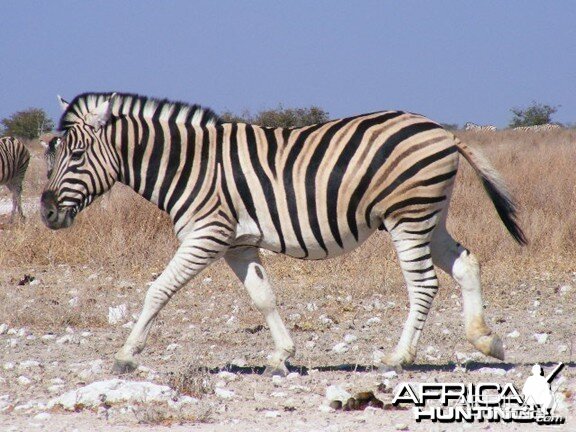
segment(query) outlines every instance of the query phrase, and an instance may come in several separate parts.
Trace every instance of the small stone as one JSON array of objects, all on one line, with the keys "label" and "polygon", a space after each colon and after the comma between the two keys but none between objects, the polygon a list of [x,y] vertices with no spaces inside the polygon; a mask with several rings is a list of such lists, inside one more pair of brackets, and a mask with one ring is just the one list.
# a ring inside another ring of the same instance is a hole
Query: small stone
[{"label": "small stone", "polygon": [[278,386],[282,385],[283,379],[284,378],[278,375],[273,375],[271,379],[274,386],[278,387]]},{"label": "small stone", "polygon": [[264,414],[265,417],[268,418],[275,418],[280,417],[280,412],[278,411],[265,411]]},{"label": "small stone", "polygon": [[306,309],[311,312],[314,311],[315,311],[319,308],[318,307],[315,302],[314,304],[312,301],[312,303],[308,303],[306,306]]},{"label": "small stone", "polygon": [[520,333],[516,330],[512,331],[512,332],[507,334],[507,337],[512,338],[516,338],[520,336]]},{"label": "small stone", "polygon": [[387,371],[381,374],[383,378],[391,379],[397,377],[397,372],[393,370],[389,371]]},{"label": "small stone", "polygon": [[230,382],[237,380],[237,378],[238,378],[236,374],[226,371],[222,371],[218,373],[217,376],[227,383]]},{"label": "small stone", "polygon": [[212,283],[213,279],[211,277],[207,277],[203,279],[203,284],[207,285],[208,284]]},{"label": "small stone", "polygon": [[180,346],[182,345],[175,343],[171,343],[173,344],[169,344],[166,348],[167,351],[174,351],[182,347]]},{"label": "small stone", "polygon": [[559,292],[561,295],[565,295],[566,294],[572,290],[572,287],[569,285],[564,285],[559,288]]},{"label": "small stone", "polygon": [[334,401],[336,400],[342,402],[343,404],[347,402],[352,396],[350,393],[338,385],[330,385],[326,390],[326,399],[329,401]]},{"label": "small stone", "polygon": [[108,320],[109,324],[113,325],[118,323],[126,318],[127,314],[127,308],[126,304],[122,304],[115,307],[109,307],[108,310]]},{"label": "small stone", "polygon": [[292,380],[296,379],[300,377],[300,374],[296,372],[290,372],[286,377],[287,380]]},{"label": "small stone", "polygon": [[352,334],[346,334],[344,337],[344,341],[349,344],[354,342],[357,341],[358,337]]},{"label": "small stone", "polygon": [[394,427],[396,430],[400,430],[405,431],[403,430],[408,430],[408,425],[404,423],[396,423],[394,426]]},{"label": "small stone", "polygon": [[559,353],[562,353],[568,351],[568,346],[564,344],[560,344],[562,345],[559,345],[557,349]]},{"label": "small stone", "polygon": [[5,323],[1,324],[0,325],[0,335],[3,335],[7,333],[9,329],[9,326]]},{"label": "small stone", "polygon": [[240,367],[245,367],[247,363],[245,359],[243,358],[236,358],[231,361],[231,364]]},{"label": "small stone", "polygon": [[344,342],[343,342],[336,344],[331,350],[337,353],[344,353],[348,351],[349,349],[348,345]]},{"label": "small stone", "polygon": [[543,344],[547,342],[549,335],[546,333],[535,333],[533,336],[539,344]]},{"label": "small stone", "polygon": [[33,382],[27,377],[22,375],[17,378],[18,385],[27,386],[31,384]]},{"label": "small stone", "polygon": [[369,319],[368,319],[365,324],[367,326],[371,326],[377,324],[379,324],[381,321],[382,320],[378,317],[373,317]]},{"label": "small stone", "polygon": [[502,376],[506,375],[506,370],[501,368],[484,367],[480,368],[475,372],[477,372],[483,374],[488,374]]},{"label": "small stone", "polygon": [[216,396],[222,399],[230,399],[234,397],[235,393],[231,390],[226,389],[218,387],[216,389],[215,387],[215,392]]},{"label": "small stone", "polygon": [[42,412],[33,417],[34,420],[38,420],[43,421],[48,420],[51,418],[51,414],[46,412]]},{"label": "small stone", "polygon": [[40,366],[40,363],[38,361],[32,360],[27,360],[19,363],[19,368],[23,369],[27,369],[36,367]]}]

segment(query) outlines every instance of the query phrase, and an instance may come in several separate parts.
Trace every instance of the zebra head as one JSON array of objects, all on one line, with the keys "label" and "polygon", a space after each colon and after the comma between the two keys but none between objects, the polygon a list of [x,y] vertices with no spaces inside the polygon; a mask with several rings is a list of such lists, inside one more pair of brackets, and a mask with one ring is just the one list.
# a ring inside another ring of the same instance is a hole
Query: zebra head
[{"label": "zebra head", "polygon": [[59,136],[55,136],[47,143],[44,141],[40,141],[41,145],[43,146],[45,150],[43,155],[47,168],[47,178],[50,178],[52,173],[56,157],[56,153],[58,148],[62,142],[62,138]]},{"label": "zebra head", "polygon": [[111,103],[116,94],[108,94],[87,98],[77,97],[70,105],[59,97],[61,105],[64,109],[60,124],[63,135],[54,142],[54,149],[51,154],[50,144],[45,152],[53,155],[53,165],[49,169],[49,180],[41,196],[41,216],[45,225],[52,229],[66,228],[71,226],[77,214],[112,187],[118,177],[120,163],[117,151],[110,143],[110,135],[107,135],[105,126],[112,116]]}]

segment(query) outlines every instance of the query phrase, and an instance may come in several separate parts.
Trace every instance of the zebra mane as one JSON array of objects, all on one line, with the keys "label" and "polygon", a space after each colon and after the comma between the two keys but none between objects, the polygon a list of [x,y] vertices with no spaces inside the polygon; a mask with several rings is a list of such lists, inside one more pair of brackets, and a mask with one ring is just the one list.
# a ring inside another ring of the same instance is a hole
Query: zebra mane
[{"label": "zebra mane", "polygon": [[[182,102],[177,102],[164,99],[159,99],[128,93],[117,93],[112,100],[112,119],[130,116],[141,118],[150,119],[154,116],[156,119],[165,121],[172,120],[179,124],[201,125],[218,124],[222,121],[214,111],[196,104],[192,105]],[[76,124],[84,122],[87,114],[111,97],[113,93],[83,93],[74,98],[61,117],[58,130],[64,131]]]}]

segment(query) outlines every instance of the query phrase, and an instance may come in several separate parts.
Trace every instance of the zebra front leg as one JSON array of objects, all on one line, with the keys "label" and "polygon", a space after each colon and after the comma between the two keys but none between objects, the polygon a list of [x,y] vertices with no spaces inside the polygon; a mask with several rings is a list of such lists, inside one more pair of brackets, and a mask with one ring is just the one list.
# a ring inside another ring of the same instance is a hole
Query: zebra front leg
[{"label": "zebra front leg", "polygon": [[295,354],[294,344],[277,310],[275,296],[259,257],[257,248],[250,247],[230,250],[225,254],[225,259],[236,275],[242,281],[257,309],[263,314],[268,325],[275,345],[275,350],[271,355],[265,373],[269,375],[286,375],[288,371],[285,364],[286,360]]},{"label": "zebra front leg", "polygon": [[143,350],[151,327],[154,320],[159,312],[175,293],[193,277],[224,254],[232,237],[232,229],[226,230],[220,225],[205,225],[202,229],[193,231],[184,238],[175,255],[171,260],[166,268],[150,287],[147,292],[143,309],[123,347],[116,353],[113,369],[113,373],[125,373],[133,371],[137,366],[134,356]]},{"label": "zebra front leg", "polygon": [[396,368],[413,363],[417,350],[417,344],[427,318],[428,313],[438,289],[438,281],[431,257],[429,239],[425,237],[419,238],[413,235],[409,237],[400,238],[392,233],[398,257],[407,286],[409,298],[409,314],[404,326],[400,339],[393,353],[385,357],[383,368]]},{"label": "zebra front leg", "polygon": [[433,238],[432,247],[432,254],[434,262],[447,273],[451,275],[460,286],[462,291],[464,319],[466,336],[468,341],[484,354],[504,361],[505,354],[502,341],[488,326],[485,321],[480,276],[480,266],[474,255],[455,241],[451,237],[443,227],[439,227]]}]

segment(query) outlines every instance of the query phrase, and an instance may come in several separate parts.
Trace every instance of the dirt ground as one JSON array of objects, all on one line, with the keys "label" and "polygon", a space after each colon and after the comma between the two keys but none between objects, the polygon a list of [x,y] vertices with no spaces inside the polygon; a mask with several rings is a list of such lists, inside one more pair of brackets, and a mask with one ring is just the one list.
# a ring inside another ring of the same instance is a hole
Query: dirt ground
[{"label": "dirt ground", "polygon": [[[546,426],[496,423],[451,424],[415,423],[411,409],[371,408],[360,411],[335,411],[327,408],[326,389],[337,384],[352,393],[371,391],[387,405],[392,401],[394,387],[401,382],[510,382],[521,388],[534,362],[540,362],[548,372],[559,361],[566,363],[559,382],[567,424],[553,430],[574,430],[576,375],[573,328],[576,311],[575,274],[542,275],[542,280],[497,288],[510,294],[509,300],[487,303],[487,315],[493,327],[504,339],[507,357],[505,363],[478,355],[464,339],[459,289],[446,280],[428,320],[415,365],[389,378],[370,368],[378,356],[393,349],[407,312],[405,292],[356,296],[345,287],[327,288],[318,283],[309,287],[310,292],[297,299],[285,294],[298,291],[299,278],[275,279],[281,311],[299,349],[291,362],[292,376],[276,380],[260,374],[272,342],[262,320],[237,282],[204,274],[182,292],[167,306],[153,329],[147,348],[139,357],[142,366],[133,375],[121,378],[166,384],[199,400],[190,410],[173,412],[158,406],[134,403],[67,412],[57,407],[46,409],[47,402],[67,391],[93,382],[114,378],[110,373],[114,352],[122,345],[145,292],[146,274],[119,280],[102,270],[61,266],[54,268],[14,268],[2,273],[2,302],[18,299],[12,303],[14,321],[29,321],[30,326],[10,328],[0,337],[0,424],[5,431],[48,430],[52,431],[95,430],[109,431],[168,430],[314,430],[337,431],[360,430],[457,430],[462,429],[505,430],[536,430]],[[115,325],[108,324],[108,308],[126,304],[127,316]],[[332,348],[348,339],[344,353]],[[233,392],[232,398],[222,397],[218,388]],[[225,266],[217,266],[212,274],[227,273]],[[228,368],[235,372],[234,377],[217,373]],[[546,342],[536,341],[543,334],[547,335]]]}]

